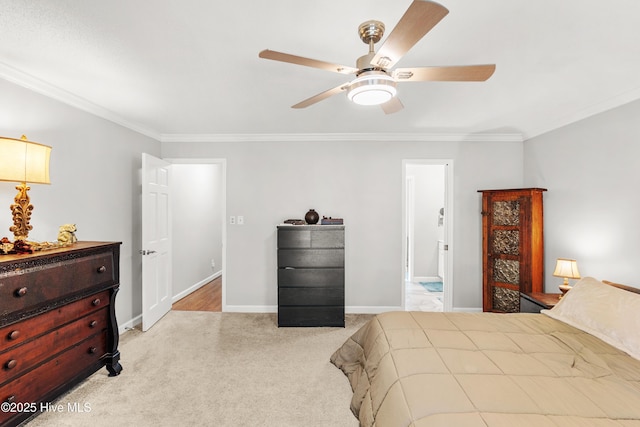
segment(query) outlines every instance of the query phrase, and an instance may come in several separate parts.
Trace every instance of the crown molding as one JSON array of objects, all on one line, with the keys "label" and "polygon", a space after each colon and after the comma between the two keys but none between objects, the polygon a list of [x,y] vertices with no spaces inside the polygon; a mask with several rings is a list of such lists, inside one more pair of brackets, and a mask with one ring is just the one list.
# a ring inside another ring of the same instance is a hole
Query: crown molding
[{"label": "crown molding", "polygon": [[158,141],[160,141],[160,134],[133,122],[128,121],[115,113],[105,108],[91,102],[86,99],[73,94],[4,63],[0,62],[0,78],[38,93],[96,116],[112,122]]},{"label": "crown molding", "polygon": [[515,133],[489,133],[485,134],[463,133],[306,133],[292,134],[161,134],[160,142],[173,143],[196,142],[329,142],[333,141],[344,142],[465,142],[523,142],[523,135]]}]

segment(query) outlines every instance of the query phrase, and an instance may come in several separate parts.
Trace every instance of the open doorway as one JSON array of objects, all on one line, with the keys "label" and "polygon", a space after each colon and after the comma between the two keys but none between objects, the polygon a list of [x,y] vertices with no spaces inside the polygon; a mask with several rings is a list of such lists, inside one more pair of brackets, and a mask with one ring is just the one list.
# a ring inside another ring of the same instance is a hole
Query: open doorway
[{"label": "open doorway", "polygon": [[[226,283],[224,273],[226,261],[225,251],[226,227],[225,219],[226,203],[226,161],[222,159],[168,159],[171,164],[171,169],[174,189],[171,204],[172,211],[173,259],[173,303],[189,300],[193,306],[204,303],[217,306],[219,310],[224,311],[226,290]],[[210,301],[214,296],[217,301]]]},{"label": "open doorway", "polygon": [[449,188],[452,188],[452,162],[448,160],[403,160],[403,302],[405,310],[418,311],[451,311],[451,270],[449,244],[452,228],[450,214],[452,208]]}]

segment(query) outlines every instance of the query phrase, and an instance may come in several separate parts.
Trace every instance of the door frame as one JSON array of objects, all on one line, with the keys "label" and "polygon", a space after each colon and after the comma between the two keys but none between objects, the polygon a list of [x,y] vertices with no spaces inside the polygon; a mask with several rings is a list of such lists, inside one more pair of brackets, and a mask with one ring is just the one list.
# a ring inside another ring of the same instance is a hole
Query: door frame
[{"label": "door frame", "polygon": [[454,249],[453,245],[454,227],[454,163],[453,159],[402,159],[402,203],[401,207],[402,211],[402,253],[401,260],[402,264],[401,275],[401,306],[404,311],[406,305],[405,278],[406,270],[405,266],[408,254],[407,255],[408,228],[411,224],[408,224],[407,199],[407,166],[412,165],[424,165],[445,166],[445,189],[444,206],[445,210],[444,235],[445,252],[444,265],[445,276],[443,279],[443,311],[453,311],[453,285],[454,281],[453,272],[453,259]]},{"label": "door frame", "polygon": [[405,167],[405,179],[404,177],[405,187],[403,191],[406,197],[404,205],[405,209],[402,216],[405,218],[405,224],[404,228],[405,232],[403,239],[405,253],[404,258],[405,280],[412,280],[413,276],[414,248],[414,241],[412,238],[414,231],[414,216],[408,213],[413,211],[415,206],[415,199],[414,195],[415,187],[415,180],[413,176],[406,176],[406,164]]},{"label": "door frame", "polygon": [[227,309],[227,304],[226,300],[227,292],[227,273],[226,275],[227,267],[227,223],[226,219],[227,193],[227,158],[165,158],[164,160],[172,164],[191,164],[195,165],[202,164],[216,164],[221,166],[222,190],[221,202],[222,242],[222,258],[221,265],[222,276],[221,295],[222,305],[221,309],[224,313]]}]

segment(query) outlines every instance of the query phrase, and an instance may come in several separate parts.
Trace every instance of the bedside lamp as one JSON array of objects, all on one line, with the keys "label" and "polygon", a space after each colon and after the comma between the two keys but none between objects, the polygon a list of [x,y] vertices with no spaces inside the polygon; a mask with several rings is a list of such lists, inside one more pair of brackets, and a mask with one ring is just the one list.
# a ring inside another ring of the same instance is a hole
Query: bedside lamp
[{"label": "bedside lamp", "polygon": [[559,258],[557,260],[555,269],[552,276],[560,277],[564,278],[563,284],[559,285],[559,288],[563,295],[571,289],[568,279],[580,279],[580,275],[577,266],[576,260]]},{"label": "bedside lamp", "polygon": [[33,209],[27,192],[30,188],[27,183],[50,184],[49,171],[49,163],[51,147],[30,141],[23,135],[21,139],[0,137],[0,181],[7,181],[20,183],[16,188],[18,192],[14,199],[15,203],[10,208],[12,212],[14,225],[10,227],[10,231],[14,233],[15,240],[26,240],[29,232],[33,227],[29,224],[31,215]]}]

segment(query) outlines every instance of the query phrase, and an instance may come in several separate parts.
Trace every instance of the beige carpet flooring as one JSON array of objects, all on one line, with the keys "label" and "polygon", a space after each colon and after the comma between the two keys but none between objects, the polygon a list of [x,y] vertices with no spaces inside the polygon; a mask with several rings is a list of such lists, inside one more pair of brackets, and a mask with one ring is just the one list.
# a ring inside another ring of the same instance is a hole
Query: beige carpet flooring
[{"label": "beige carpet flooring", "polygon": [[[26,424],[30,427],[45,426],[270,426],[309,426],[346,427],[359,425],[349,408],[352,393],[347,378],[329,360],[330,356],[352,333],[369,319],[370,315],[346,315],[347,328],[277,328],[276,314],[259,314],[171,311],[148,332],[130,331],[122,335],[120,341],[121,360],[124,370],[118,377],[108,377],[106,369],[101,370],[56,402],[66,407],[63,412],[46,412]],[[72,413],[65,411],[68,404],[91,409],[82,413]]]}]

